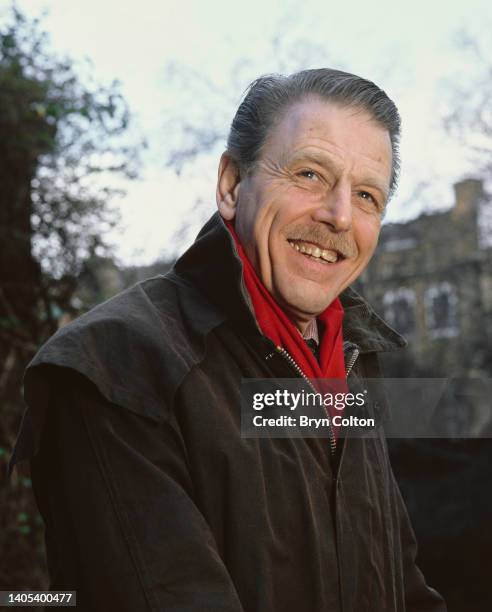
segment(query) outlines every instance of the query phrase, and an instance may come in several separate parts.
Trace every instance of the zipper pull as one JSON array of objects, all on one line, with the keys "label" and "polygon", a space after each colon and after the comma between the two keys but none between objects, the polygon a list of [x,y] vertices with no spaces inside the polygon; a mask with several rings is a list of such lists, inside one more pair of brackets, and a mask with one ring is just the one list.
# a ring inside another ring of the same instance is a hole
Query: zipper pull
[{"label": "zipper pull", "polygon": [[265,360],[269,360],[270,359],[277,353],[277,354],[281,354],[282,353],[284,349],[281,346],[277,345],[274,350],[270,352],[265,356]]}]

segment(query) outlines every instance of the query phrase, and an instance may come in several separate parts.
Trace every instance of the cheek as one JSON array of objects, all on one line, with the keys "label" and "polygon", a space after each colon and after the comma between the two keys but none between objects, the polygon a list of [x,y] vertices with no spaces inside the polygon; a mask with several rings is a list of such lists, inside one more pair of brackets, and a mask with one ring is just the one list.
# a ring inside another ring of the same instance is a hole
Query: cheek
[{"label": "cheek", "polygon": [[376,248],[378,241],[381,225],[379,218],[366,218],[358,220],[357,224],[354,224],[354,236],[359,249],[360,256],[364,259],[369,259],[373,254]]},{"label": "cheek", "polygon": [[291,201],[287,198],[282,198],[282,194],[274,194],[274,196],[263,202],[263,206],[258,211],[255,222],[256,228],[256,233],[263,236],[268,235],[270,241],[276,242],[282,239],[283,234],[282,230],[296,217],[296,212],[298,215],[299,206],[296,207],[296,203]]},{"label": "cheek", "polygon": [[313,223],[307,216],[313,209],[315,202],[312,195],[302,190],[292,188],[290,189],[285,189],[272,200],[268,211],[271,224],[273,229],[280,233],[293,224],[300,223]]}]

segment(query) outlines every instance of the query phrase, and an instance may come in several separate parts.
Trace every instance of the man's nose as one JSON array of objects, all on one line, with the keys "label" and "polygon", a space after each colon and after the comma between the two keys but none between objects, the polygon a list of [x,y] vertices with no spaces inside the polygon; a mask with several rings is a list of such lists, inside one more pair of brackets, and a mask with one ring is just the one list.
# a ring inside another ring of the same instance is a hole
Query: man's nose
[{"label": "man's nose", "polygon": [[334,232],[345,232],[351,229],[352,223],[352,194],[350,185],[339,183],[330,192],[323,197],[313,214],[313,220],[328,224]]}]

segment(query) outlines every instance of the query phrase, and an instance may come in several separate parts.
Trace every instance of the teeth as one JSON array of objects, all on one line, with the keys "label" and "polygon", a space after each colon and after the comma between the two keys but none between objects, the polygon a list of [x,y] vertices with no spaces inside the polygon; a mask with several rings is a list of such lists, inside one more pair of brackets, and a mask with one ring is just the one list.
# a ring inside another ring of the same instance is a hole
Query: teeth
[{"label": "teeth", "polygon": [[306,254],[319,259],[332,263],[336,262],[338,258],[338,254],[334,251],[330,250],[322,250],[318,247],[311,248],[311,247],[289,241],[289,244],[299,252]]},{"label": "teeth", "polygon": [[338,255],[333,251],[327,251],[325,250],[321,252],[321,256],[324,260],[329,262],[333,262],[337,261],[338,257]]}]

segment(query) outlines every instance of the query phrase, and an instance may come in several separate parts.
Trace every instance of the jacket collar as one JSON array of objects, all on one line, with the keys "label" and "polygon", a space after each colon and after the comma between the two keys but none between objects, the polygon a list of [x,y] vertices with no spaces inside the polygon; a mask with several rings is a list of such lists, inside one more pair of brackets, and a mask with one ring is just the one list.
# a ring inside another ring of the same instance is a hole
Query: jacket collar
[{"label": "jacket collar", "polygon": [[[253,308],[243,280],[242,264],[233,239],[219,214],[215,213],[200,231],[195,242],[177,261],[168,277],[175,282],[194,285],[213,307],[214,313],[209,321],[201,310],[203,303],[199,309],[195,298],[182,303],[183,307],[189,310],[189,314],[194,320],[195,327],[203,327],[200,332],[205,333],[211,329],[210,320],[215,324],[219,323],[218,313],[222,313],[222,320],[228,319],[237,324],[247,333],[261,333],[255,317]],[[385,351],[391,351],[406,346],[406,340],[386,323],[356,291],[349,287],[340,294],[340,299],[345,311],[343,327],[344,340],[348,340],[358,345],[361,353]],[[200,311],[199,321],[195,317]]]}]

